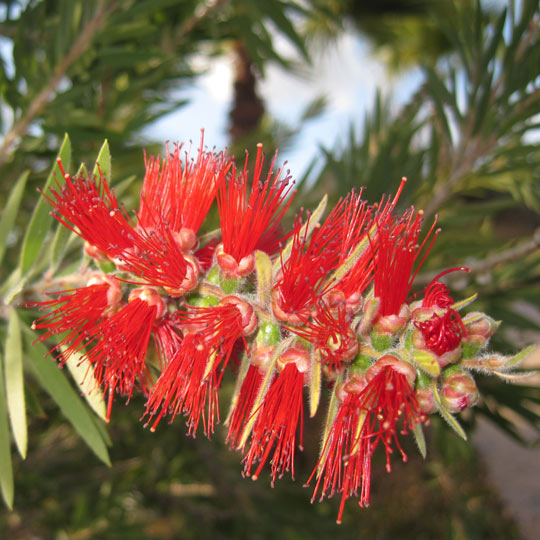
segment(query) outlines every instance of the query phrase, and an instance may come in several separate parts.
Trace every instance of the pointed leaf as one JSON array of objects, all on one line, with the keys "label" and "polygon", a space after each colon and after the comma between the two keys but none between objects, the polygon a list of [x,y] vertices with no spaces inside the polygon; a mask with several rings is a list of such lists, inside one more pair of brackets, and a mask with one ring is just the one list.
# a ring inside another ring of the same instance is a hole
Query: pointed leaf
[{"label": "pointed leaf", "polygon": [[467,298],[455,303],[451,306],[450,305],[451,309],[458,310],[462,309],[470,304],[476,300],[478,296],[478,293],[474,293],[474,294]]},{"label": "pointed leaf", "polygon": [[244,352],[242,358],[241,365],[237,376],[235,381],[235,385],[230,403],[229,410],[226,418],[224,422],[224,426],[228,427],[232,416],[236,407],[239,397],[242,386],[251,364],[250,363],[248,355]]},{"label": "pointed leaf", "polygon": [[[21,274],[24,276],[31,268],[35,262],[38,256],[50,226],[51,220],[49,213],[49,206],[43,197],[40,197],[36,205],[23,241],[20,260]],[[68,135],[66,134],[58,155],[66,168],[71,158],[71,144]],[[59,183],[63,183],[63,177],[56,161],[55,164],[45,183],[43,190],[45,192],[55,178]]]},{"label": "pointed leaf", "polygon": [[3,361],[2,355],[0,353],[0,489],[4,500],[7,506],[11,509],[13,504],[14,490],[13,474],[11,457],[10,438],[8,424],[8,420],[5,391]]},{"label": "pointed leaf", "polygon": [[30,171],[25,171],[17,180],[10,194],[2,213],[0,220],[0,264],[2,260],[7,246],[7,238],[9,233],[12,229],[15,221],[28,177]]},{"label": "pointed leaf", "polygon": [[109,144],[106,138],[98,154],[95,165],[93,169],[93,176],[99,177],[103,176],[109,185],[111,181],[111,156],[110,151]]},{"label": "pointed leaf", "polygon": [[455,418],[446,408],[442,403],[438,390],[437,385],[437,381],[434,379],[432,387],[433,394],[439,410],[439,412],[443,418],[458,435],[465,440],[467,440],[467,436],[465,432],[459,423]]},{"label": "pointed leaf", "polygon": [[421,423],[414,423],[412,430],[418,449],[421,455],[425,460],[427,453],[426,443]]},{"label": "pointed leaf", "polygon": [[266,372],[251,410],[249,419],[246,423],[238,448],[243,448],[245,445],[250,434],[257,416],[255,413],[261,405],[265,395],[271,384],[276,363],[281,354],[292,342],[295,338],[293,336],[283,341],[278,347],[277,346],[271,359],[266,368]]},{"label": "pointed leaf", "polygon": [[366,250],[370,248],[370,241],[367,235],[358,245],[342,264],[338,267],[331,277],[329,278],[327,282],[333,284],[334,286],[338,284],[343,278],[353,267],[360,258],[365,254]]},{"label": "pointed leaf", "polygon": [[33,368],[36,379],[57,404],[63,413],[79,434],[100,460],[110,466],[109,455],[103,438],[100,431],[97,427],[93,417],[79,396],[72,387],[62,372],[47,354],[47,349],[40,343],[32,344],[33,335],[29,333],[24,336],[30,360],[30,364]]},{"label": "pointed leaf", "polygon": [[26,458],[27,444],[27,428],[23,373],[21,335],[19,318],[15,309],[11,307],[9,310],[9,318],[7,336],[5,346],[5,350],[4,371],[8,409],[11,427],[17,448],[22,458]]},{"label": "pointed leaf", "polygon": [[322,368],[319,348],[312,352],[311,359],[311,369],[309,389],[309,395],[310,417],[314,417],[317,411],[320,400],[321,392],[321,374]]},{"label": "pointed leaf", "polygon": [[269,256],[265,253],[261,251],[255,251],[255,259],[257,283],[257,301],[264,306],[270,306],[272,300],[271,296],[272,288],[272,264]]},{"label": "pointed leaf", "polygon": [[[81,391],[81,394],[85,399],[92,409],[103,421],[107,422],[106,407],[103,395],[94,374],[93,366],[87,362],[82,362],[80,353],[74,353],[69,356],[65,364]],[[66,348],[62,348],[63,353]]]},{"label": "pointed leaf", "polygon": [[529,357],[538,347],[538,345],[530,345],[515,355],[509,358],[504,365],[504,370],[510,369],[515,367],[519,365]]},{"label": "pointed leaf", "polygon": [[[318,224],[325,210],[328,199],[327,195],[324,195],[319,204],[307,221],[300,230],[299,235],[300,238],[309,237],[309,236]],[[281,264],[286,262],[290,255],[295,238],[291,238],[284,249],[281,252],[281,256],[275,263],[273,267],[273,273],[277,272],[281,266]]]}]

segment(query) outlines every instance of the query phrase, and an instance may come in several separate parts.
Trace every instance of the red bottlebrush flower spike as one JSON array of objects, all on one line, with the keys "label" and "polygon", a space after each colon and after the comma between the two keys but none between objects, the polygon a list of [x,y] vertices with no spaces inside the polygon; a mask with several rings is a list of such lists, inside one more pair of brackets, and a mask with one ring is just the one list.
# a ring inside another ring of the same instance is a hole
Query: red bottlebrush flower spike
[{"label": "red bottlebrush flower spike", "polygon": [[358,490],[361,489],[360,504],[364,506],[369,506],[369,493],[371,470],[371,457],[373,450],[373,445],[369,437],[364,436],[364,429],[367,412],[362,408],[363,404],[361,393],[366,385],[365,376],[355,375],[335,391],[341,401],[336,416],[322,448],[320,460],[308,480],[307,485],[317,476],[317,480],[311,503],[315,500],[318,491],[321,490],[320,501],[327,497],[332,497],[336,492],[341,494],[341,501],[338,514],[337,523],[341,523],[345,502],[350,496],[358,496]]},{"label": "red bottlebrush flower spike", "polygon": [[380,225],[377,230],[377,251],[375,257],[374,293],[380,300],[379,316],[397,315],[408,296],[416,274],[432,246],[438,234],[438,229],[434,234],[421,261],[417,265],[413,273],[414,264],[432,233],[436,222],[434,222],[423,241],[419,246],[418,241],[421,229],[423,211],[419,211],[416,216],[412,207],[403,217],[390,225]]},{"label": "red bottlebrush flower spike", "polygon": [[243,172],[236,179],[236,172],[233,167],[233,176],[220,187],[217,197],[222,235],[222,245],[217,253],[218,261],[223,271],[230,277],[246,275],[253,270],[254,262],[244,260],[252,255],[265,233],[268,238],[273,238],[279,226],[280,221],[293,199],[293,195],[286,201],[287,196],[291,193],[292,185],[289,175],[281,179],[282,167],[272,179],[272,172],[276,157],[272,161],[266,180],[261,180],[263,162],[262,145],[259,143],[250,195],[247,195],[248,184],[247,155]]},{"label": "red bottlebrush flower spike", "polygon": [[199,335],[190,333],[185,336],[180,347],[162,372],[152,389],[149,396],[144,416],[150,416],[147,425],[152,422],[150,430],[154,431],[162,417],[169,412],[172,420],[180,411],[187,415],[188,434],[195,436],[202,414],[205,434],[209,436],[213,433],[216,414],[219,416],[217,388],[214,371],[210,375],[208,380],[202,381],[209,357],[209,347]]},{"label": "red bottlebrush flower spike", "polygon": [[164,315],[166,307],[158,292],[152,289],[145,288],[132,290],[128,304],[113,315],[100,323],[92,337],[95,343],[85,355],[85,359],[94,365],[96,379],[105,391],[109,393],[108,399],[107,418],[110,418],[114,394],[116,390],[130,399],[137,379],[139,379],[143,393],[147,392],[148,377],[145,373],[145,361],[149,339],[155,324]]},{"label": "red bottlebrush flower spike", "polygon": [[[277,476],[282,477],[285,472],[290,471],[294,479],[294,459],[298,427],[300,436],[299,446],[302,450],[303,416],[303,391],[305,375],[309,368],[309,355],[306,350],[296,347],[290,347],[278,358],[277,367],[279,374],[273,382],[267,392],[259,409],[255,411],[256,417],[251,437],[250,447],[244,459],[244,474],[257,480],[272,451],[271,466],[272,485],[274,485]],[[258,464],[254,474],[251,469]]]},{"label": "red bottlebrush flower spike", "polygon": [[370,210],[366,208],[359,194],[351,193],[334,208],[320,227],[316,227],[309,239],[306,234],[302,234],[302,222],[297,218],[292,236],[294,240],[289,258],[282,262],[280,274],[273,295],[273,305],[274,313],[278,319],[294,324],[299,324],[309,316],[309,308],[318,302],[322,297],[334,284],[328,281],[329,274],[341,264],[358,244],[365,232],[363,228],[368,219]]},{"label": "red bottlebrush flower spike", "polygon": [[337,303],[345,301],[349,311],[356,313],[361,305],[362,299],[361,295],[374,278],[375,258],[378,246],[377,241],[377,233],[380,228],[388,225],[392,218],[392,213],[398,201],[406,181],[403,177],[400,186],[395,196],[392,200],[384,196],[379,203],[366,207],[365,202],[361,200],[359,195],[351,195],[351,200],[348,206],[352,211],[349,221],[356,225],[350,229],[356,229],[356,234],[349,236],[343,247],[340,264],[344,263],[360,242],[366,243],[364,251],[354,265],[329,293],[331,303]]},{"label": "red bottlebrush flower spike", "polygon": [[142,191],[138,216],[140,225],[146,229],[159,228],[163,222],[172,232],[191,231],[195,239],[198,232],[231,165],[223,152],[218,154],[204,151],[204,138],[201,136],[201,144],[195,161],[189,159],[188,151],[183,162],[181,155],[182,146],[175,146],[173,153],[166,156],[162,163],[155,157],[145,158],[146,171]]},{"label": "red bottlebrush flower spike", "polygon": [[133,247],[137,234],[125,216],[117,201],[113,191],[111,191],[104,177],[97,178],[85,178],[81,176],[72,179],[65,171],[59,159],[58,164],[64,176],[65,182],[62,186],[57,180],[58,190],[51,189],[51,195],[43,194],[54,210],[52,214],[58,221],[84,239],[92,246],[112,258],[116,257]]},{"label": "red bottlebrush flower spike", "polygon": [[148,286],[163,287],[170,296],[180,296],[197,286],[200,271],[197,260],[191,255],[184,253],[176,234],[163,228],[161,233],[156,230],[142,234],[137,242],[137,249],[128,251],[120,257],[124,268],[142,278]]},{"label": "red bottlebrush flower spike", "polygon": [[[185,336],[179,349],[155,383],[148,401],[146,413],[154,420],[151,429],[155,429],[160,420],[167,410],[171,410],[173,417],[181,411],[188,416],[188,433],[195,435],[202,413],[205,435],[209,437],[213,433],[216,415],[219,415],[217,393],[222,374],[231,356],[236,341],[251,333],[257,325],[257,320],[252,307],[236,297],[230,296],[223,298],[218,306],[207,308],[190,307],[187,311],[177,313],[176,321],[184,330]],[[205,415],[205,404],[207,404],[208,415]]]},{"label": "red bottlebrush flower spike", "polygon": [[256,397],[262,383],[265,373],[265,368],[269,361],[274,351],[274,346],[255,344],[249,356],[250,365],[241,386],[236,402],[233,407],[228,420],[229,429],[226,441],[230,446],[243,451],[241,444],[242,437],[245,425],[249,419],[255,402]]},{"label": "red bottlebrush flower spike", "polygon": [[95,334],[95,328],[106,313],[115,309],[121,297],[122,292],[119,282],[112,276],[98,276],[90,278],[87,286],[76,289],[62,291],[50,294],[58,297],[53,300],[29,304],[28,307],[38,307],[42,309],[56,308],[46,315],[36,320],[32,325],[32,329],[48,329],[37,341],[42,342],[56,335],[67,333],[58,344],[50,352],[57,350],[62,357],[62,363],[66,362],[70,355],[84,347],[85,341]]},{"label": "red bottlebrush flower spike", "polygon": [[337,491],[342,494],[342,498],[337,521],[341,522],[345,500],[361,491],[360,506],[368,506],[370,501],[370,485],[371,457],[378,444],[382,442],[386,451],[387,470],[391,471],[390,456],[393,452],[392,447],[395,443],[405,462],[407,458],[400,444],[397,434],[399,421],[401,424],[400,434],[406,434],[421,418],[421,414],[414,390],[414,382],[417,374],[412,366],[390,355],[385,355],[369,368],[366,374],[367,383],[352,381],[344,386],[345,397],[342,401],[338,412],[324,444],[321,459],[311,478],[317,474],[318,480],[314,495],[322,486],[322,499],[329,490],[329,497]]},{"label": "red bottlebrush flower spike", "polygon": [[182,338],[175,323],[169,314],[165,314],[159,325],[154,328],[153,336],[159,361],[159,366],[162,371],[176,353],[182,342]]},{"label": "red bottlebrush flower spike", "polygon": [[343,303],[332,310],[322,302],[317,306],[317,313],[300,328],[290,327],[290,331],[308,341],[321,352],[321,361],[328,364],[334,368],[341,369],[342,363],[352,360],[358,352],[358,339],[350,325],[351,319],[348,315]]}]

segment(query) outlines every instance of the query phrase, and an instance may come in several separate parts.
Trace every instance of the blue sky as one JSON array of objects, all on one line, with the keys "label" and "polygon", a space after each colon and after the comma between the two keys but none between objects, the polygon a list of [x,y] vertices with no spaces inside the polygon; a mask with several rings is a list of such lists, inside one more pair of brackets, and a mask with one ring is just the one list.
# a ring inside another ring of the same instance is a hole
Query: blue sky
[{"label": "blue sky", "polygon": [[[300,177],[318,151],[319,145],[334,147],[348,131],[351,122],[359,126],[366,111],[371,108],[377,88],[382,88],[385,94],[392,93],[396,107],[406,101],[422,80],[420,72],[415,70],[391,77],[386,71],[383,63],[371,54],[369,44],[352,32],[345,31],[334,45],[314,54],[312,66],[298,75],[289,74],[277,65],[268,66],[266,76],[258,90],[272,116],[283,121],[296,124],[305,108],[312,100],[321,95],[326,96],[328,103],[325,113],[308,123],[292,149],[279,155],[282,161],[286,159],[294,177]],[[227,143],[227,118],[232,96],[232,58],[227,56],[214,60],[209,66],[201,57],[193,60],[195,67],[206,70],[195,86],[179,91],[179,96],[190,100],[189,104],[159,120],[146,130],[145,134],[156,140],[180,141],[199,140],[201,127],[205,129],[205,142],[211,147],[224,148]],[[290,57],[294,55],[292,48],[283,40],[278,39],[276,45],[281,52]]]}]

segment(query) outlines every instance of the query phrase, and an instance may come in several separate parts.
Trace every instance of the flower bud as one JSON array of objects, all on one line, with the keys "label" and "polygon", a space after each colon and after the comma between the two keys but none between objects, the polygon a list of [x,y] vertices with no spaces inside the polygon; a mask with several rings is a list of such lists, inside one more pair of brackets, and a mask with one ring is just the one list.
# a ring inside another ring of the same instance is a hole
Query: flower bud
[{"label": "flower bud", "polygon": [[468,357],[472,357],[480,350],[486,346],[490,338],[496,331],[500,323],[482,312],[470,312],[462,320],[466,330],[466,334],[463,339],[464,347],[464,353]]},{"label": "flower bud", "polygon": [[463,370],[451,368],[448,375],[443,374],[441,398],[442,403],[450,412],[455,413],[460,412],[466,408],[474,406],[477,402],[479,397],[479,393],[473,377],[467,372]]},{"label": "flower bud", "polygon": [[435,398],[433,392],[431,388],[427,387],[428,388],[418,388],[415,393],[418,403],[420,411],[426,415],[430,415],[436,412],[437,408]]}]

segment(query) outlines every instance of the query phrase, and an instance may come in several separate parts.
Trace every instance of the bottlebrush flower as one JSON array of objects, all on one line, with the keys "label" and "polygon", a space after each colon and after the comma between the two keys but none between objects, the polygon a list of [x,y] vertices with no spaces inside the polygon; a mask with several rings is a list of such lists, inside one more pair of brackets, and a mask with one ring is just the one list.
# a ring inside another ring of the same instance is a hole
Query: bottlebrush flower
[{"label": "bottlebrush flower", "polygon": [[145,362],[148,344],[154,325],[162,318],[166,309],[164,301],[156,290],[148,288],[134,289],[130,295],[128,303],[116,313],[99,324],[90,338],[93,342],[88,351],[84,356],[84,360],[93,365],[95,376],[99,384],[108,395],[107,419],[110,419],[115,390],[130,399],[138,379],[142,392],[147,393],[149,382]]},{"label": "bottlebrush flower", "polygon": [[275,347],[270,345],[254,344],[249,356],[249,366],[243,379],[237,396],[231,406],[231,411],[225,425],[228,425],[228,432],[226,440],[230,447],[243,451],[245,443],[242,445],[242,440],[245,426],[252,413],[256,398],[264,378],[268,364],[274,351]]},{"label": "bottlebrush flower", "polygon": [[390,457],[394,443],[405,462],[407,457],[402,448],[397,435],[399,422],[401,425],[400,433],[406,433],[421,417],[414,390],[416,373],[413,367],[392,355],[384,355],[366,371],[365,380],[360,376],[355,376],[338,389],[338,397],[341,401],[337,413],[323,445],[319,462],[307,483],[317,476],[313,499],[321,487],[321,499],[337,492],[342,494],[337,523],[341,522],[345,501],[360,491],[360,506],[368,506],[370,501],[371,465],[371,458],[378,444],[382,442],[386,453],[387,471],[391,470]]},{"label": "bottlebrush flower", "polygon": [[32,329],[47,329],[47,331],[35,341],[43,342],[54,336],[65,334],[60,341],[50,352],[56,350],[62,358],[62,364],[74,353],[83,348],[89,336],[95,335],[96,327],[100,321],[107,313],[112,314],[116,308],[121,297],[121,288],[119,283],[113,276],[95,275],[90,278],[86,287],[70,290],[66,290],[49,294],[57,297],[52,300],[27,304],[27,307],[38,307],[42,309],[55,309],[32,323]]},{"label": "bottlebrush flower", "polygon": [[352,318],[348,313],[343,303],[332,309],[323,302],[319,302],[315,315],[299,327],[289,327],[290,331],[309,342],[321,352],[321,361],[334,368],[341,369],[342,363],[352,360],[358,352],[359,345],[357,336],[351,326]]},{"label": "bottlebrush flower", "polygon": [[433,232],[436,222],[434,222],[422,242],[418,244],[421,230],[423,211],[415,213],[413,207],[399,219],[389,224],[381,225],[377,231],[377,250],[375,261],[374,294],[380,301],[379,316],[384,317],[398,314],[410,292],[414,279],[438,234],[439,230],[435,232],[422,258],[413,273],[413,267]]},{"label": "bottlebrush flower", "polygon": [[[310,362],[309,354],[305,349],[298,347],[290,347],[279,357],[276,368],[279,373],[268,390],[259,409],[253,413],[256,417],[251,436],[250,446],[244,459],[244,474],[255,480],[260,474],[272,451],[271,463],[271,484],[274,485],[277,476],[281,477],[286,472],[290,471],[294,480],[294,460],[298,428],[299,430],[299,446],[302,450],[303,416],[303,389]],[[252,474],[252,468],[257,465],[256,471]]]},{"label": "bottlebrush flower", "polygon": [[229,296],[222,299],[218,305],[213,307],[189,307],[187,311],[177,313],[176,321],[184,333],[184,338],[178,350],[163,371],[153,387],[149,397],[145,414],[150,417],[148,423],[152,423],[151,430],[155,429],[160,420],[167,412],[171,410],[172,418],[181,411],[188,417],[188,433],[195,436],[202,414],[205,435],[210,437],[214,430],[215,419],[219,417],[217,390],[221,381],[221,376],[231,356],[236,341],[243,338],[253,332],[258,323],[252,307],[247,303],[234,296]]},{"label": "bottlebrush flower", "polygon": [[[50,311],[32,324],[45,332],[38,340],[58,339],[53,349],[61,363],[75,352],[93,372],[96,382],[107,395],[107,419],[116,394],[129,398],[138,390],[147,398],[144,417],[152,432],[166,415],[172,421],[179,412],[186,417],[188,434],[194,437],[202,420],[204,434],[210,437],[219,418],[218,392],[227,367],[237,377],[227,419],[227,444],[243,454],[243,474],[256,480],[268,463],[271,484],[289,471],[294,479],[295,451],[303,445],[304,387],[309,389],[309,414],[315,416],[326,381],[333,389],[319,460],[307,483],[315,483],[313,499],[341,495],[337,521],[341,522],[347,498],[358,496],[361,507],[370,503],[372,456],[382,446],[390,472],[392,452],[407,458],[398,436],[412,429],[422,453],[421,423],[428,423],[430,414],[438,411],[461,436],[465,434],[452,414],[475,404],[479,396],[471,370],[491,371],[502,376],[527,355],[527,350],[512,358],[490,353],[478,356],[499,324],[481,312],[460,316],[450,294],[439,278],[459,267],[441,273],[425,288],[423,300],[410,299],[413,281],[439,233],[434,222],[424,236],[422,232],[423,213],[412,208],[397,216],[396,205],[406,182],[403,178],[396,194],[369,206],[358,191],[343,197],[322,221],[324,202],[305,220],[299,216],[288,234],[281,223],[294,194],[289,172],[273,171],[276,156],[264,176],[262,146],[258,146],[253,173],[238,169],[225,154],[204,151],[203,138],[194,159],[178,145],[163,158],[145,157],[146,172],[136,219],[129,218],[104,177],[69,176],[59,162],[62,177],[45,196],[56,219],[85,240],[85,250],[97,267],[117,266],[115,275],[92,274],[85,287],[52,293],[52,299],[27,305]],[[197,237],[214,198],[217,202],[221,225],[219,230]],[[122,303],[122,286],[131,292]]]},{"label": "bottlebrush flower", "polygon": [[277,278],[273,294],[273,311],[277,318],[291,324],[300,324],[307,319],[311,308],[336,284],[329,279],[331,273],[341,264],[360,241],[364,233],[364,226],[367,220],[368,212],[358,193],[352,193],[337,204],[320,227],[316,227],[308,238],[309,217],[304,227],[298,217],[292,235],[293,241],[289,256],[281,262],[281,268]]},{"label": "bottlebrush flower", "polygon": [[112,259],[133,248],[135,238],[137,234],[118,203],[113,191],[109,187],[103,175],[98,178],[80,176],[72,178],[65,172],[61,160],[57,161],[65,181],[63,185],[57,180],[57,189],[50,189],[51,194],[42,193],[53,208],[52,215],[62,224],[81,237],[93,247],[106,254]]},{"label": "bottlebrush flower", "polygon": [[413,309],[411,317],[414,321],[414,325],[418,331],[412,331],[412,342],[415,347],[433,352],[440,367],[444,366],[459,359],[461,352],[461,341],[466,332],[462,319],[458,312],[450,307],[454,303],[446,286],[438,280],[442,277],[451,272],[459,270],[469,271],[465,268],[452,268],[438,274],[426,288],[425,296],[420,306]]},{"label": "bottlebrush flower", "polygon": [[[134,274],[142,279],[146,285],[157,287],[163,287],[170,296],[179,297],[195,287],[198,281],[200,270],[198,262],[195,257],[184,252],[178,238],[169,230],[164,229],[160,231],[145,231],[136,238],[136,249],[127,251],[119,257],[121,268]],[[132,283],[141,284],[140,281],[131,281]]]},{"label": "bottlebrush flower", "polygon": [[[382,352],[391,346],[395,336],[403,329],[410,317],[410,310],[406,300],[410,292],[415,277],[440,231],[436,230],[432,236],[436,222],[435,220],[422,242],[418,243],[421,230],[423,211],[415,212],[414,208],[410,208],[401,218],[396,219],[388,218],[385,223],[377,225],[376,245],[374,279],[374,299],[370,302],[377,303],[377,309],[373,320],[372,343],[375,349]],[[428,240],[429,244],[423,253]],[[423,251],[422,258],[417,261]]]},{"label": "bottlebrush flower", "polygon": [[202,136],[196,160],[190,159],[187,151],[182,161],[182,145],[176,145],[172,154],[168,152],[162,163],[159,157],[145,157],[146,170],[140,200],[138,215],[138,224],[146,230],[161,229],[163,225],[173,233],[179,235],[180,243],[185,250],[194,249],[197,240],[196,236],[215,198],[217,191],[223,183],[231,165],[231,160],[226,157],[224,152],[216,153],[204,151],[204,137]]},{"label": "bottlebrush flower", "polygon": [[222,243],[217,250],[217,260],[225,277],[237,277],[249,274],[254,269],[254,259],[253,252],[260,242],[267,243],[269,238],[275,240],[280,221],[293,199],[292,185],[289,174],[282,178],[283,167],[272,177],[276,154],[273,159],[265,181],[261,179],[264,160],[262,152],[262,145],[258,144],[257,153],[250,194],[248,195],[248,156],[246,155],[244,169],[237,178],[234,166],[230,178],[220,186],[217,197],[222,237]]}]

